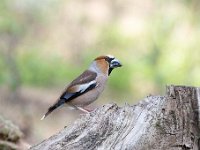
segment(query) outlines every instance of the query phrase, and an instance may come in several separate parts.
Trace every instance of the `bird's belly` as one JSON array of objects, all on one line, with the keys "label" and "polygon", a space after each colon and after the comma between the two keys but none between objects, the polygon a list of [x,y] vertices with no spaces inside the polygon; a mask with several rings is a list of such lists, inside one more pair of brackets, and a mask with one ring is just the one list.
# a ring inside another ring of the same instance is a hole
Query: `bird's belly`
[{"label": "bird's belly", "polygon": [[82,95],[81,95],[78,97],[69,102],[69,104],[75,105],[76,106],[83,107],[88,105],[95,101],[100,95],[103,92],[107,79],[106,77],[105,79],[101,77],[100,79],[96,79],[98,80],[96,81],[101,80],[101,82],[96,82],[98,83],[97,86],[98,87],[96,87],[90,91],[87,92]]},{"label": "bird's belly", "polygon": [[77,106],[82,107],[86,106],[90,104],[94,101],[99,97],[99,93],[98,93],[95,95],[92,94],[92,96],[89,92],[87,93],[86,93],[82,95],[81,96],[76,98],[69,102],[71,104]]}]

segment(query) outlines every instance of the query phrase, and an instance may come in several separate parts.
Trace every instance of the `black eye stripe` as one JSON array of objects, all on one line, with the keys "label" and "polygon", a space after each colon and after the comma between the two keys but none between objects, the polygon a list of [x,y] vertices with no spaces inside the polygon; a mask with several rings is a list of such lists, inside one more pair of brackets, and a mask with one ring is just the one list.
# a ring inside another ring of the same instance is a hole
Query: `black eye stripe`
[{"label": "black eye stripe", "polygon": [[106,57],[105,60],[110,64],[111,61],[115,59],[115,58]]}]

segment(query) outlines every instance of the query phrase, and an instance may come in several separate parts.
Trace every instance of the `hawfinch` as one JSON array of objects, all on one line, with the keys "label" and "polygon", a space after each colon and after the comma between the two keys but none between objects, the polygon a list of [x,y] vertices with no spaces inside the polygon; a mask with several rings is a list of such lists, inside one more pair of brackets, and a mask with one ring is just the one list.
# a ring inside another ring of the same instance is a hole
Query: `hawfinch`
[{"label": "hawfinch", "polygon": [[88,110],[84,109],[84,107],[90,104],[97,99],[104,89],[105,85],[107,81],[108,77],[114,68],[120,67],[122,66],[120,62],[114,57],[110,55],[105,55],[107,56],[100,56],[95,59],[94,60],[89,67],[89,69],[85,71],[68,85],[57,101],[50,107],[46,113],[41,119],[42,120],[54,110],[60,106],[64,104],[68,104],[68,105],[80,110],[84,112],[88,112]]}]

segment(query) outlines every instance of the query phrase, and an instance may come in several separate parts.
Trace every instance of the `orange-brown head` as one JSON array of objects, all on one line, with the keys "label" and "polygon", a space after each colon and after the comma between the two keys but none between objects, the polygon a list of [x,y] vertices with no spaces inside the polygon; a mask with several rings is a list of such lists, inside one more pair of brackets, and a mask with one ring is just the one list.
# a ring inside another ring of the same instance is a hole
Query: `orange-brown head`
[{"label": "orange-brown head", "polygon": [[114,56],[108,55],[103,55],[105,56],[100,56],[96,58],[95,58],[94,62],[95,61],[98,68],[104,73],[110,75],[110,74],[114,68],[121,67],[122,65],[119,60],[117,60]]}]

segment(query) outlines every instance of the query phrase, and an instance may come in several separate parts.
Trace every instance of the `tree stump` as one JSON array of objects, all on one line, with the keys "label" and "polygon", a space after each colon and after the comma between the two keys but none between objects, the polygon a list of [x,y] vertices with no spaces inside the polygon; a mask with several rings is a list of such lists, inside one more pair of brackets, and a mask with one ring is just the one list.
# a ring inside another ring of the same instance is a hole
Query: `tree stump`
[{"label": "tree stump", "polygon": [[91,150],[95,149],[104,150],[111,149],[119,150],[123,149],[130,150],[200,150],[200,144],[199,112],[200,94],[200,88],[181,86],[175,86],[167,86],[165,96],[147,96],[144,100],[133,106],[126,104],[122,107],[119,107],[115,104],[108,104],[96,109],[90,113],[84,115],[73,124],[65,128],[53,136],[37,145],[33,146],[30,150],[66,150],[70,149],[77,150]]}]

